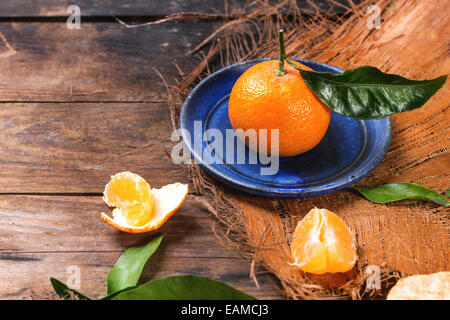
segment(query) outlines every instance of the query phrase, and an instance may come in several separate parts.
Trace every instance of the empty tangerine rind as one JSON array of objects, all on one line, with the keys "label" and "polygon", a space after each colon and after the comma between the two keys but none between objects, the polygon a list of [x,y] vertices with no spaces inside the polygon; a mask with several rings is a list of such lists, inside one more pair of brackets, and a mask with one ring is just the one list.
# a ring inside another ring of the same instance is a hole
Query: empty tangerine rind
[{"label": "empty tangerine rind", "polygon": [[292,255],[295,260],[292,264],[298,267],[303,271],[314,274],[334,273],[347,272],[353,268],[357,260],[355,240],[349,228],[341,218],[332,212],[326,209],[313,208],[308,213],[297,225],[295,230],[291,248]]},{"label": "empty tangerine rind", "polygon": [[173,183],[165,186],[159,189],[151,189],[153,197],[153,212],[152,217],[149,222],[144,225],[139,227],[131,226],[128,224],[121,209],[117,208],[113,210],[113,218],[104,213],[101,214],[101,219],[114,228],[121,231],[131,233],[143,233],[158,229],[160,227],[177,211],[185,199],[189,191],[188,185],[179,183]]}]

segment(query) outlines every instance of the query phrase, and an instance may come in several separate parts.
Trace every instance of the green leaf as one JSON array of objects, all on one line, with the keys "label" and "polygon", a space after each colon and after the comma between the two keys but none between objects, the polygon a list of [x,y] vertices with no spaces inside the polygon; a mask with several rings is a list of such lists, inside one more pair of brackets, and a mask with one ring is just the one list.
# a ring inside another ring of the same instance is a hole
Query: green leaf
[{"label": "green leaf", "polygon": [[255,298],[233,288],[224,283],[203,277],[187,275],[164,278],[150,281],[134,289],[126,291],[115,296],[112,300],[255,300]]},{"label": "green leaf", "polygon": [[450,188],[448,188],[445,195],[448,197],[450,197]]},{"label": "green leaf", "polygon": [[110,271],[107,277],[107,291],[108,295],[120,290],[136,285],[141,275],[143,269],[147,261],[154,252],[156,251],[160,244],[163,236],[159,236],[148,243],[147,245],[138,247],[131,247],[124,252]]},{"label": "green leaf", "polygon": [[320,100],[335,112],[352,118],[363,119],[378,119],[383,118],[395,113],[403,112],[413,110],[421,107],[441,88],[446,81],[447,76],[443,76],[430,80],[412,80],[393,74],[384,73],[374,67],[368,66],[364,66],[351,70],[347,70],[341,75],[303,70],[288,60],[287,60],[290,65],[299,70],[306,84],[315,94]]},{"label": "green leaf", "polygon": [[100,300],[111,300],[116,296],[121,293],[127,291],[137,288],[139,286],[131,286],[133,287],[129,287],[116,291],[101,298]]},{"label": "green leaf", "polygon": [[438,193],[434,191],[417,184],[401,182],[396,182],[378,186],[365,186],[355,187],[351,188],[360,192],[363,196],[372,201],[378,203],[384,203],[406,199],[427,201],[436,203],[444,207],[450,207],[450,201]]},{"label": "green leaf", "polygon": [[90,298],[73,289],[69,288],[67,285],[56,279],[51,277],[50,280],[53,288],[60,298],[62,298],[68,300],[74,300],[78,298],[80,300],[91,300]]}]

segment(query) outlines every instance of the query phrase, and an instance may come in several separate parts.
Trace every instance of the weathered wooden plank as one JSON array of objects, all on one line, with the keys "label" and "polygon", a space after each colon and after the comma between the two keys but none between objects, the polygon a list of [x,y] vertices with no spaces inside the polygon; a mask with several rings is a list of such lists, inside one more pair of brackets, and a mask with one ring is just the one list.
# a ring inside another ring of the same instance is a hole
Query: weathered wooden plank
[{"label": "weathered wooden plank", "polygon": [[131,171],[142,175],[152,185],[157,187],[177,181],[187,183],[188,179],[183,167],[172,163],[166,152],[170,152],[173,145],[171,141],[171,125],[169,111],[165,103],[116,103],[28,103],[6,103],[0,105],[0,181],[0,193],[97,193],[102,192],[111,175],[123,171]]},{"label": "weathered wooden plank", "polygon": [[[87,294],[98,297],[103,293],[106,274],[124,250],[131,246],[143,244],[153,237],[155,233],[134,235],[120,232],[110,227],[100,220],[99,213],[107,209],[100,197],[42,196],[1,195],[0,203],[0,299],[34,297],[48,297],[52,292],[48,279],[51,275],[64,281],[68,278],[67,267],[75,265],[81,269],[81,289]],[[212,231],[213,218],[193,199],[189,197],[179,210],[159,231],[165,234],[163,242],[144,272],[143,281],[175,274],[195,274],[211,277],[224,281],[245,291],[263,298],[276,298],[277,290],[265,276],[258,276],[263,289],[258,290],[249,278],[249,269],[250,261],[242,259],[235,253],[225,249],[218,243]]]},{"label": "weathered wooden plank", "polygon": [[69,30],[65,23],[0,23],[0,101],[150,101],[161,100],[161,95],[166,94],[166,89],[154,68],[158,69],[168,81],[173,83],[179,72],[174,62],[178,63],[182,70],[190,70],[193,63],[197,63],[199,58],[194,56],[186,57],[186,53],[209,35],[218,23],[201,22],[195,23],[168,23],[135,28],[127,28],[117,23],[82,23],[80,30]]},{"label": "weathered wooden plank", "polygon": [[[54,277],[64,282],[68,282],[71,268],[80,268],[80,291],[93,298],[99,298],[105,295],[106,289],[105,283],[107,274],[121,253],[91,253],[87,252],[75,253],[58,252],[59,253],[0,254],[0,299],[52,299],[57,298],[50,284],[49,277]],[[143,271],[142,282],[167,276],[189,274],[204,276],[225,282],[234,287],[260,299],[283,299],[268,274],[261,274],[257,276],[260,288],[257,288],[249,276],[249,269],[248,264],[239,259],[227,258],[200,258],[168,257],[164,254],[156,253],[150,260]]]},{"label": "weathered wooden plank", "polygon": [[[0,195],[0,254],[6,253],[65,252],[122,252],[128,247],[144,243],[155,236],[155,232],[143,234],[131,234],[120,232],[109,226],[100,219],[100,212],[110,213],[109,209],[103,202],[101,196],[40,196]],[[189,196],[186,201],[173,217],[166,222],[157,232],[165,234],[164,249],[169,257],[215,257],[220,258],[233,257],[237,259],[237,255],[221,247],[212,231],[213,219],[202,206]]]},{"label": "weathered wooden plank", "polygon": [[[69,5],[75,4],[80,7],[82,16],[90,17],[118,16],[159,16],[182,12],[216,13],[220,14],[230,12],[230,8],[245,8],[251,1],[245,0],[230,0],[226,2],[222,0],[200,0],[178,1],[159,1],[137,0],[133,1],[125,0],[106,1],[96,0],[78,0],[75,2],[67,0],[42,0],[36,1],[17,0],[13,1],[2,1],[0,4],[0,17],[58,17],[67,16],[67,9]],[[346,9],[333,3],[348,3],[348,0],[338,0],[334,1],[320,0],[315,0],[314,4],[323,10],[334,6],[336,11],[340,13]],[[297,0],[298,7],[307,9],[311,8],[311,4],[306,0]],[[275,0],[270,2],[275,5],[281,1]],[[357,4],[361,0],[352,0]]]},{"label": "weathered wooden plank", "polygon": [[[45,17],[66,16],[68,7],[74,4],[80,6],[82,16],[109,16],[113,15],[128,16],[155,16],[164,15],[181,12],[197,12],[206,13],[225,12],[225,2],[221,0],[193,0],[185,1],[137,0],[133,1],[125,0],[106,1],[96,0],[77,0],[76,2],[67,0],[42,0],[36,1],[17,0],[13,1],[3,1],[0,5],[0,17],[18,17],[22,16],[31,17]],[[235,0],[230,2],[240,6],[245,5],[246,0]]]}]

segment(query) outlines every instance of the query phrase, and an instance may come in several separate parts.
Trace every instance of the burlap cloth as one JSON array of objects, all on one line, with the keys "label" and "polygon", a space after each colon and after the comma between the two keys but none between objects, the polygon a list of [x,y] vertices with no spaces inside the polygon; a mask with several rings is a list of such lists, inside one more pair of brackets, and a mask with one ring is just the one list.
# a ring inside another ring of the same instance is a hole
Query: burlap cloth
[{"label": "burlap cloth", "polygon": [[[255,266],[262,266],[279,279],[280,287],[288,299],[309,299],[366,298],[385,293],[390,278],[404,275],[449,270],[449,228],[448,209],[429,203],[406,201],[383,205],[375,204],[348,190],[339,191],[323,196],[304,199],[279,199],[239,195],[210,178],[193,164],[189,169],[195,186],[194,194],[218,219],[217,235],[223,243],[252,259],[250,273],[256,282]],[[281,26],[286,32],[287,56],[311,59],[347,69],[363,65],[373,65],[383,70],[416,79],[427,79],[450,73],[449,49],[450,25],[448,0],[393,0],[367,1],[357,5],[351,5],[346,15],[335,15],[332,10],[324,12],[315,7],[312,0],[310,10],[300,10],[292,0],[270,5],[258,0],[245,8],[229,9],[229,20],[193,51],[203,50],[201,63],[171,92],[170,101],[174,126],[178,125],[178,113],[185,96],[197,81],[212,69],[238,61],[259,57],[274,57],[278,56],[277,31]],[[392,140],[387,155],[378,168],[358,184],[371,185],[398,181],[418,183],[443,193],[449,186],[450,115],[448,102],[450,85],[448,82],[422,109],[392,116]],[[293,230],[297,222],[314,206],[331,210],[344,219],[355,235],[359,252],[359,260],[354,270],[345,274],[311,276],[290,265],[292,259],[289,248]],[[370,264],[381,268],[381,290],[366,287],[367,268]],[[381,10],[381,29],[369,29],[367,7],[375,3]]]}]

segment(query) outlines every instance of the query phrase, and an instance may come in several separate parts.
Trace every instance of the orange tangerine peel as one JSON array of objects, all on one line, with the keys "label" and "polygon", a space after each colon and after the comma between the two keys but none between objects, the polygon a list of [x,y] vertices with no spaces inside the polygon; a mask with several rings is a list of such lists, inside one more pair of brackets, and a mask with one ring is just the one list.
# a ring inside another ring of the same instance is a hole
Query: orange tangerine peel
[{"label": "orange tangerine peel", "polygon": [[439,272],[437,273],[429,274],[413,275],[399,280],[391,289],[387,297],[387,300],[450,300],[450,272]]},{"label": "orange tangerine peel", "polygon": [[296,227],[291,245],[291,253],[295,260],[292,264],[299,267],[303,271],[314,274],[337,273],[347,272],[353,268],[357,260],[356,246],[354,238],[349,228],[341,218],[332,212],[326,209],[313,208],[309,212],[301,221],[299,221]]},{"label": "orange tangerine peel", "polygon": [[129,172],[122,172],[111,177],[110,182],[106,185],[103,199],[107,205],[114,208],[112,212],[112,218],[108,215],[104,213],[101,214],[101,219],[114,228],[121,231],[131,233],[143,233],[158,229],[177,211],[185,199],[189,191],[188,185],[179,183],[170,184],[158,189],[152,189],[148,183],[143,178],[136,174]]}]

